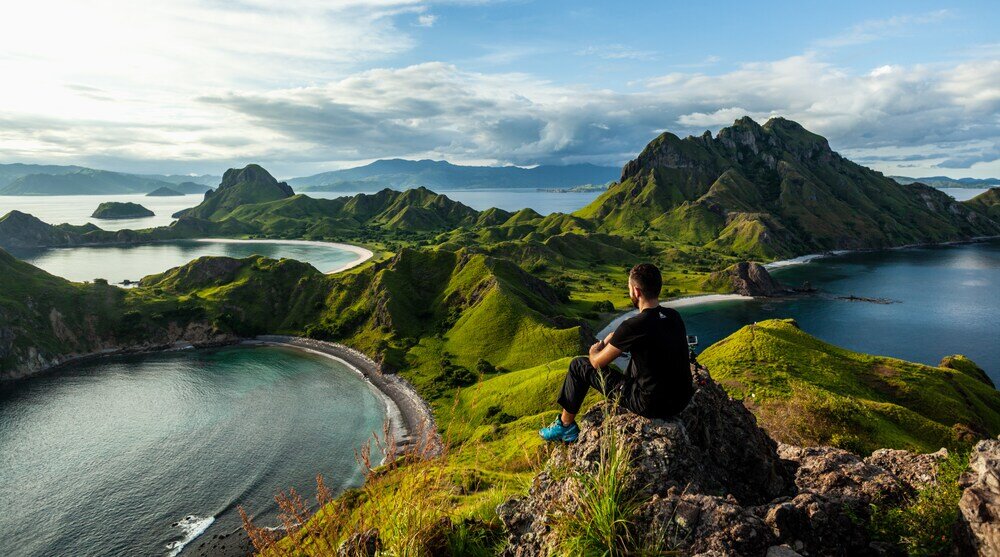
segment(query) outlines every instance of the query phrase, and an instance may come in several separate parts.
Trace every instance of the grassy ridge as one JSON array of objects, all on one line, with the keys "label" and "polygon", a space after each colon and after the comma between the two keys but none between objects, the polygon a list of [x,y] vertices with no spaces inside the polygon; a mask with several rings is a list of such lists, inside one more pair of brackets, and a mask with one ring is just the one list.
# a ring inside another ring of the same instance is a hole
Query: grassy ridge
[{"label": "grassy ridge", "polygon": [[827,344],[801,331],[790,321],[770,320],[745,327],[705,350],[700,359],[734,397],[741,398],[752,408],[772,435],[787,442],[799,444],[835,444],[864,454],[882,446],[932,452],[942,446],[955,448],[966,445],[975,438],[1000,434],[1000,395],[983,372],[966,358],[953,356],[943,363],[950,367],[933,367],[890,358],[861,354]]}]

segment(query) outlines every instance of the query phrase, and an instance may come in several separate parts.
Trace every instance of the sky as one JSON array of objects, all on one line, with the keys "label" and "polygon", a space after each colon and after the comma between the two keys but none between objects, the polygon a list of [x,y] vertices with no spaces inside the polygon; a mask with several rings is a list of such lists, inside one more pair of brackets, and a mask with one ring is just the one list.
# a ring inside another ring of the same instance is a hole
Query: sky
[{"label": "sky", "polygon": [[587,163],[621,166],[664,130],[683,136],[721,129],[746,114],[761,122],[783,115],[828,138],[833,148],[853,160],[889,174],[913,176],[1000,177],[1000,14],[996,2],[844,1],[821,3],[538,0],[281,0],[159,0],[155,2],[88,0],[34,0],[7,5],[0,23],[0,162],[76,164],[126,172],[219,174],[227,168],[256,161],[281,177],[301,176],[392,157],[444,159],[459,164],[521,165]]}]

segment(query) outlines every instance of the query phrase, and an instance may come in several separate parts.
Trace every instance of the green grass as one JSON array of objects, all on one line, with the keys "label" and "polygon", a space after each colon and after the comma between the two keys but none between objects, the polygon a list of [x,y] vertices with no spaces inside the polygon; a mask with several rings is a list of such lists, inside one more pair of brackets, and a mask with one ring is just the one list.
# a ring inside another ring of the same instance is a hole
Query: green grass
[{"label": "green grass", "polygon": [[880,447],[903,448],[922,452],[933,451],[943,446],[955,448],[967,446],[975,435],[993,436],[1000,432],[1000,395],[987,380],[961,365],[966,371],[917,364],[895,359],[857,353],[830,345],[806,334],[789,321],[770,320],[743,328],[705,350],[699,359],[734,397],[741,398],[757,414],[765,428],[777,439],[796,444],[835,444],[864,454]]},{"label": "green grass", "polygon": [[954,548],[955,525],[959,517],[958,505],[963,491],[959,484],[959,479],[968,466],[968,453],[951,453],[948,459],[939,464],[935,481],[919,489],[914,497],[898,506],[873,505],[870,528],[873,538],[894,545],[910,556],[917,557],[944,555]]}]

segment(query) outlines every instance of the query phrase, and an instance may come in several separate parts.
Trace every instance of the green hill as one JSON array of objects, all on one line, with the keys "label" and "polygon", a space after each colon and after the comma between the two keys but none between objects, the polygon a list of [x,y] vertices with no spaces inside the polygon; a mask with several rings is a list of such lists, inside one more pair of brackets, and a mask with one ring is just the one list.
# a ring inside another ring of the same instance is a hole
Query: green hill
[{"label": "green hill", "polygon": [[791,320],[769,320],[745,327],[706,349],[699,359],[732,396],[742,399],[773,437],[784,442],[803,445],[833,444],[864,454],[881,447],[903,448],[921,452],[931,452],[941,447],[968,446],[974,439],[996,436],[1000,431],[1000,395],[983,371],[966,358],[959,356],[947,357],[938,368],[891,358],[857,353],[825,343],[803,332]]},{"label": "green hill", "polygon": [[152,211],[139,204],[131,202],[103,202],[95,210],[90,217],[102,219],[130,219],[150,217],[155,215]]},{"label": "green hill", "polygon": [[768,259],[834,249],[877,248],[916,243],[945,241],[1000,233],[1000,224],[987,218],[974,207],[961,204],[936,189],[919,185],[902,185],[874,171],[851,162],[830,149],[827,140],[786,119],[774,118],[762,126],[744,117],[717,134],[681,139],[667,132],[651,142],[636,159],[624,166],[620,181],[575,215],[592,220],[602,230],[618,233],[662,232],[678,240],[741,256]]},{"label": "green hill", "polygon": [[197,206],[177,212],[172,216],[176,218],[189,217],[210,220],[220,220],[225,217],[233,210],[240,206],[278,200],[293,196],[294,192],[287,184],[278,181],[259,165],[251,164],[241,169],[228,169],[224,175],[222,181],[217,189],[206,193],[204,200]]},{"label": "green hill", "polygon": [[1000,221],[1000,187],[994,187],[963,203],[976,209],[985,214],[994,220]]}]

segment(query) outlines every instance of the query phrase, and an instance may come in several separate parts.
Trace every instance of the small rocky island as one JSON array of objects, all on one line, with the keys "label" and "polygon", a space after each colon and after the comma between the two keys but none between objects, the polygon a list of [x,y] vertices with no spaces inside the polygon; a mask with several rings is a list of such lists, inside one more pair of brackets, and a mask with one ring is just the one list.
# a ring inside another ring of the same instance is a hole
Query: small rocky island
[{"label": "small rocky island", "polygon": [[128,219],[150,217],[154,216],[153,212],[139,204],[131,202],[105,202],[100,204],[91,216],[92,218],[107,219]]},{"label": "small rocky island", "polygon": [[156,189],[146,194],[146,196],[151,197],[185,196],[185,194],[165,186]]}]

